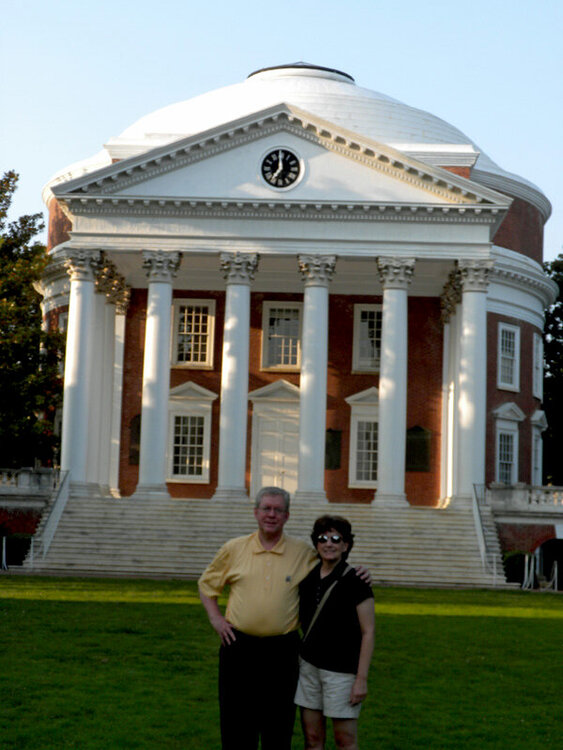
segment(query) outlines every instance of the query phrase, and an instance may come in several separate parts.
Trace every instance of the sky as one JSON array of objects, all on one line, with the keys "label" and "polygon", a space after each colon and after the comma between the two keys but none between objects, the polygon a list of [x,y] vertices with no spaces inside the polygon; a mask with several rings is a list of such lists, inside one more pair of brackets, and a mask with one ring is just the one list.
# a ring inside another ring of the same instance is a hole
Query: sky
[{"label": "sky", "polygon": [[13,169],[21,175],[10,217],[43,211],[42,187],[57,170],[99,152],[104,144],[142,116],[167,105],[243,80],[251,72],[264,67],[301,61],[338,69],[351,74],[359,86],[378,91],[442,118],[465,133],[502,168],[521,175],[539,187],[552,203],[553,213],[545,229],[545,260],[553,259],[563,251],[563,0],[385,0],[286,0],[282,2],[255,1],[131,0],[2,0],[0,104],[0,170]]}]

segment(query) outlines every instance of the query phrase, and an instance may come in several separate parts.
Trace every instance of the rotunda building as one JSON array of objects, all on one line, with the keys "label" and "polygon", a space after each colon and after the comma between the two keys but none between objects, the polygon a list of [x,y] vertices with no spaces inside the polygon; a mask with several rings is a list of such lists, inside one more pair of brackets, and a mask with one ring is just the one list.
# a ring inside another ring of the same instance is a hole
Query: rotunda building
[{"label": "rotunda building", "polygon": [[541,484],[543,317],[556,292],[542,269],[542,236],[551,205],[539,189],[522,177],[504,171],[461,131],[433,115],[357,85],[349,74],[324,67],[298,63],[255,71],[245,81],[154,111],[108,141],[99,154],[60,171],[45,187],[44,198],[49,210],[49,265],[43,282],[45,314],[53,323],[67,328],[61,462],[76,496],[245,500],[265,484],[285,487],[298,508],[325,502],[368,504],[398,510],[410,506],[467,506],[476,484]]}]

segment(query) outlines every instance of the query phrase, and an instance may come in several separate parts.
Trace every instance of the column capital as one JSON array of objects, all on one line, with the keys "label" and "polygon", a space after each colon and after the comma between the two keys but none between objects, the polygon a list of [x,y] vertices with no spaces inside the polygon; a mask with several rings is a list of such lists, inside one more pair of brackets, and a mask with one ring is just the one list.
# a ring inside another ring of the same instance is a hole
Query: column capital
[{"label": "column capital", "polygon": [[176,251],[168,252],[160,250],[155,251],[149,250],[143,250],[143,268],[146,269],[149,281],[164,282],[172,283],[173,278],[176,276],[180,263],[180,253]]},{"label": "column capital", "polygon": [[67,251],[64,264],[71,281],[94,281],[95,275],[102,257],[102,252],[99,250],[74,249]]},{"label": "column capital", "polygon": [[245,284],[250,285],[254,278],[258,265],[260,256],[256,253],[229,252],[224,252],[220,254],[220,261],[221,271],[228,285],[229,284]]},{"label": "column capital", "polygon": [[334,273],[337,257],[336,255],[323,255],[303,254],[298,256],[299,271],[306,286],[321,286],[328,287]]},{"label": "column capital", "polygon": [[130,297],[130,288],[125,282],[125,278],[119,274],[115,265],[109,258],[102,257],[95,279],[95,286],[98,293],[105,295],[109,303],[115,304],[121,314],[125,313],[127,309]]},{"label": "column capital", "polygon": [[458,262],[462,291],[486,292],[489,281],[489,275],[494,266],[494,261],[486,259],[472,260],[474,259],[460,259]]},{"label": "column capital", "polygon": [[414,273],[415,262],[415,258],[400,258],[385,256],[380,256],[376,258],[379,275],[382,286],[386,289],[408,289]]},{"label": "column capital", "polygon": [[461,280],[459,271],[457,268],[451,271],[443,288],[443,292],[440,299],[441,313],[442,324],[448,323],[451,317],[455,312],[455,308],[461,301],[462,294],[461,291]]}]

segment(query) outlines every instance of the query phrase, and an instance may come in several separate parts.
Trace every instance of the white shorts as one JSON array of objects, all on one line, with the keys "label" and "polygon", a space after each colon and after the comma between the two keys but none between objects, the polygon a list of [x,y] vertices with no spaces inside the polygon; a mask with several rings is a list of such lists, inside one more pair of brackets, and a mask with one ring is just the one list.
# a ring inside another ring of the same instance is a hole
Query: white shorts
[{"label": "white shorts", "polygon": [[299,657],[299,679],[294,701],[298,706],[322,712],[324,716],[339,719],[357,719],[361,709],[361,704],[351,705],[350,700],[350,694],[356,678],[355,674],[340,673],[318,668]]}]

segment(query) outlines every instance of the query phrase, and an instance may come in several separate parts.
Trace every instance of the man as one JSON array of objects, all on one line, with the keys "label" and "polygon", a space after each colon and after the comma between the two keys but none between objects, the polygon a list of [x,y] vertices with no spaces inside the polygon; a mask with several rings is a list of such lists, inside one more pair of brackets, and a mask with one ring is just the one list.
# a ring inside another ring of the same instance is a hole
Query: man
[{"label": "man", "polygon": [[[221,638],[219,658],[219,692],[222,744],[223,750],[255,750],[261,737],[261,750],[290,750],[295,712],[294,697],[298,674],[298,585],[317,562],[316,552],[305,542],[284,535],[283,528],[289,517],[289,493],[277,487],[264,487],[257,494],[254,511],[259,530],[250,535],[233,539],[224,544],[199,580],[200,597],[213,627]],[[217,600],[225,585],[231,586],[225,616],[220,611]],[[370,576],[363,570],[362,577]]]}]

